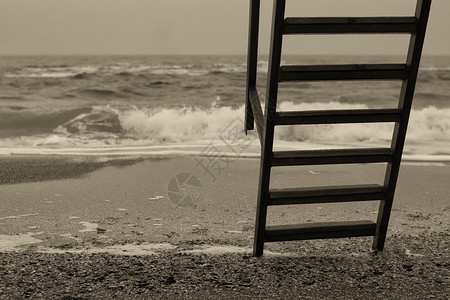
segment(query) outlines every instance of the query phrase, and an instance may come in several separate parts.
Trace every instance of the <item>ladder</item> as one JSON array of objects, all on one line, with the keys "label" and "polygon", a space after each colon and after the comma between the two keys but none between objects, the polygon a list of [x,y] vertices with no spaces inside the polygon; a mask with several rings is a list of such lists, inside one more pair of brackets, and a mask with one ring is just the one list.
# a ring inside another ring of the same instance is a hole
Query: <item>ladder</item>
[{"label": "ladder", "polygon": [[[262,110],[258,92],[256,88],[260,3],[260,0],[250,0],[250,14],[245,113],[245,134],[249,130],[253,130],[255,124],[261,144],[261,159],[253,256],[262,256],[265,242],[355,237],[364,236],[374,236],[372,248],[378,251],[383,251],[401,161],[425,35],[432,0],[418,0],[415,15],[411,17],[343,17],[285,18],[285,8],[286,0],[274,0],[268,75],[264,115]],[[360,64],[344,65],[280,66],[283,36],[290,34],[407,34],[411,35],[406,64]],[[334,80],[402,80],[402,85],[398,107],[393,109],[365,109],[277,112],[278,83],[290,81],[332,81]],[[315,124],[360,123],[380,123],[382,122],[396,123],[390,148],[337,149],[325,150],[273,151],[274,126]],[[366,164],[369,163],[387,163],[384,185],[376,184],[306,188],[270,189],[271,168],[286,166],[338,164]],[[267,211],[269,206],[303,204],[366,201],[380,200],[377,222],[365,221],[315,223],[292,225],[266,226]]]}]

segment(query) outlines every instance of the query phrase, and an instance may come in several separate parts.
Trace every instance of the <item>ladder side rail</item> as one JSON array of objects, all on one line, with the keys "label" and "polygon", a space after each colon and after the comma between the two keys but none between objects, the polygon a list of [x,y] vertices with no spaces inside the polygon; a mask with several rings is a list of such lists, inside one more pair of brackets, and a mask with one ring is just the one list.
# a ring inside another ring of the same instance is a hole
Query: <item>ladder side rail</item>
[{"label": "ladder side rail", "polygon": [[396,188],[407,130],[417,78],[423,47],[425,36],[431,5],[431,0],[418,0],[415,15],[418,20],[418,25],[417,33],[412,35],[410,41],[407,59],[407,64],[409,68],[409,76],[403,83],[398,107],[402,112],[402,121],[396,124],[394,130],[391,148],[393,151],[393,157],[392,162],[388,164],[385,177],[385,185],[387,189],[387,199],[380,202],[377,223],[377,228],[372,247],[374,250],[383,251],[389,220]]},{"label": "ladder side rail", "polygon": [[257,70],[258,50],[259,29],[260,15],[260,0],[250,0],[249,19],[248,45],[247,66],[246,98],[245,105],[245,126],[244,130],[246,135],[248,130],[254,130],[254,115],[252,107],[250,101],[250,90],[252,87],[256,87]]},{"label": "ladder side rail", "polygon": [[283,37],[283,25],[285,12],[286,0],[274,0],[271,40],[269,59],[269,65],[267,81],[267,89],[265,103],[265,125],[263,145],[261,148],[261,159],[257,209],[253,255],[256,256],[261,256],[263,253],[267,212],[269,197],[270,171],[271,171],[274,131],[275,118],[278,90],[278,81],[281,58],[282,43]]},{"label": "ladder side rail", "polygon": [[264,134],[264,125],[265,127],[264,116],[262,110],[259,96],[256,87],[251,87],[249,92],[250,96],[250,101],[253,113],[254,113],[254,119],[257,127],[257,131],[259,138],[261,146],[263,146]]}]

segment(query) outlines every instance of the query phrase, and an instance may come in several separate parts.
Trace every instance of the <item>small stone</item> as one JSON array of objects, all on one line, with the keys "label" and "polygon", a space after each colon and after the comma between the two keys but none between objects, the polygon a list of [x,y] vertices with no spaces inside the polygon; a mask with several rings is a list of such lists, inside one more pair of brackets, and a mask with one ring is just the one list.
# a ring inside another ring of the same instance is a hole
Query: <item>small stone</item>
[{"label": "small stone", "polygon": [[102,234],[106,232],[107,230],[103,228],[97,228],[97,234]]},{"label": "small stone", "polygon": [[403,268],[408,271],[412,271],[413,269],[413,264],[403,264]]},{"label": "small stone", "polygon": [[173,276],[170,276],[166,278],[164,282],[166,285],[167,283],[167,285],[176,283],[176,281]]}]

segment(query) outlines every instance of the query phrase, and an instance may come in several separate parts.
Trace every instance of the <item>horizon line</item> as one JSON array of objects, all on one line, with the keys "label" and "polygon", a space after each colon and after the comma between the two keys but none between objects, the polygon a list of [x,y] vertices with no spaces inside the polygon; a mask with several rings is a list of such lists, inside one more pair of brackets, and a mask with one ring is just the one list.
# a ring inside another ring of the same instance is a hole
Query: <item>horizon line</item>
[{"label": "horizon line", "polygon": [[[66,54],[62,53],[62,54],[51,53],[47,54],[16,54],[0,53],[0,56],[17,56],[15,57],[24,56],[247,56],[247,54],[218,54],[210,53],[202,54],[204,53],[196,54],[176,54],[140,53],[136,53],[116,54],[112,53],[108,54],[91,54],[85,53],[75,54],[77,53]],[[407,56],[404,54],[360,54],[362,53],[354,54],[341,54],[285,54],[285,56],[340,56],[344,57],[353,56]],[[450,54],[422,54],[422,56],[450,56]],[[265,57],[269,57],[269,54],[259,54],[259,56]]]}]

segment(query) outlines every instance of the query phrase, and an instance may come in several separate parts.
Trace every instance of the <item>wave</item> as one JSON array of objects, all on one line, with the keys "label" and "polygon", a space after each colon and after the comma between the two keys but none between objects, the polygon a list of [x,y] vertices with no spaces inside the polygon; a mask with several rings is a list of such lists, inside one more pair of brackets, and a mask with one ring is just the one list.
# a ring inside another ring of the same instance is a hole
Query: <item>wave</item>
[{"label": "wave", "polygon": [[149,96],[145,93],[141,92],[136,88],[124,87],[120,89],[121,92],[127,95],[138,96]]},{"label": "wave", "polygon": [[423,82],[433,82],[437,80],[447,81],[450,80],[450,70],[448,71],[435,71],[423,72],[419,72],[418,81]]},{"label": "wave", "polygon": [[15,111],[20,111],[27,110],[27,107],[23,106],[13,105],[11,106],[5,106],[4,108],[8,110]]},{"label": "wave", "polygon": [[450,108],[443,109],[432,106],[419,110],[413,110],[411,114],[411,124],[409,129],[407,138],[412,142],[422,143],[425,142],[450,142]]},{"label": "wave", "polygon": [[[212,141],[221,141],[229,145],[241,144],[252,145],[255,154],[259,151],[256,132],[250,132],[248,136],[243,135],[244,118],[244,108],[222,107],[215,106],[205,109],[197,107],[159,108],[115,107],[103,105],[77,111],[73,110],[63,113],[41,116],[37,118],[29,118],[26,124],[41,124],[33,136],[24,137],[18,134],[8,135],[4,131],[0,142],[5,148],[37,147],[36,151],[41,151],[45,148],[60,149],[67,147],[85,149],[92,147],[110,148],[143,147],[159,145],[189,147],[189,145],[206,144]],[[275,147],[299,148],[303,149],[311,144],[322,147],[357,147],[388,146],[393,132],[393,124],[369,124],[347,125],[331,125],[281,126],[276,128],[275,137]],[[431,107],[412,111],[405,155],[450,155],[450,109]],[[313,103],[295,104],[291,102],[283,102],[278,109],[283,111],[298,110],[357,109],[365,109],[367,105],[332,102],[328,103]]]},{"label": "wave", "polygon": [[[144,64],[118,63],[117,64],[103,65],[65,66],[67,65],[55,66],[42,65],[28,66],[5,73],[4,76],[8,78],[63,78],[86,79],[92,76],[118,76],[123,77],[139,75],[155,75],[159,76],[163,75],[174,76],[199,76],[229,74],[244,74],[247,69],[246,63],[226,63],[204,64],[193,65],[189,64],[184,65],[172,64]],[[450,67],[444,66],[427,66],[420,68],[420,73],[419,78],[425,81],[436,79],[444,80],[448,80],[450,77],[449,73]],[[267,73],[268,65],[268,61],[259,61],[257,65],[259,73]]]},{"label": "wave", "polygon": [[420,70],[423,71],[432,71],[430,72],[439,71],[450,71],[450,67],[446,66],[428,66],[424,67],[420,67]]},{"label": "wave", "polygon": [[111,89],[86,88],[74,90],[70,90],[71,94],[65,94],[61,96],[53,97],[54,99],[63,98],[61,99],[68,98],[72,98],[77,95],[82,95],[92,97],[96,99],[119,99],[128,97],[139,96],[149,96],[138,88],[125,87],[121,87],[118,91]]},{"label": "wave", "polygon": [[84,72],[82,73],[78,73],[74,75],[73,76],[74,79],[89,79],[93,76],[91,74]]},{"label": "wave", "polygon": [[167,85],[171,84],[171,83],[167,81],[157,80],[155,81],[151,81],[151,82],[147,84],[147,86],[162,85]]},{"label": "wave", "polygon": [[26,100],[21,96],[0,96],[0,100],[14,100],[21,101]]},{"label": "wave", "polygon": [[76,92],[77,94],[81,94],[90,96],[106,98],[121,98],[124,96],[119,93],[119,92],[113,90],[105,89],[101,89],[90,88],[86,89],[79,89],[71,92]]},{"label": "wave", "polygon": [[[96,65],[74,66],[70,67],[65,65],[58,66],[38,65],[25,66],[5,73],[4,76],[8,78],[63,78],[86,79],[93,75],[104,76],[119,76],[123,77],[137,75],[159,75],[182,76],[202,76],[210,74],[225,74],[246,73],[246,63],[228,63],[212,64],[190,65],[162,64],[149,65],[143,64],[120,63],[110,65]],[[259,72],[267,72],[268,63],[265,61],[259,61],[258,66]]]},{"label": "wave", "polygon": [[437,91],[433,92],[422,92],[420,91],[415,93],[415,100],[416,98],[418,102],[420,100],[427,101],[431,101],[434,103],[441,103],[441,101],[444,105],[446,103],[450,103],[450,95],[443,94],[439,94]]},{"label": "wave", "polygon": [[65,68],[69,67],[68,65],[64,64],[43,64],[41,65],[26,65],[26,68]]},{"label": "wave", "polygon": [[59,112],[43,114],[37,114],[17,107],[11,111],[0,111],[0,138],[6,138],[17,137],[25,140],[30,139],[30,141],[34,139],[34,136],[47,136],[53,132],[59,125],[70,121],[79,116],[91,111],[91,108],[80,108]]},{"label": "wave", "polygon": [[72,77],[77,76],[83,74],[88,74],[95,73],[98,69],[97,67],[93,66],[69,67],[67,66],[29,66],[16,70],[13,72],[7,72],[4,76],[8,78],[21,78],[25,77],[32,78],[57,78]]}]

